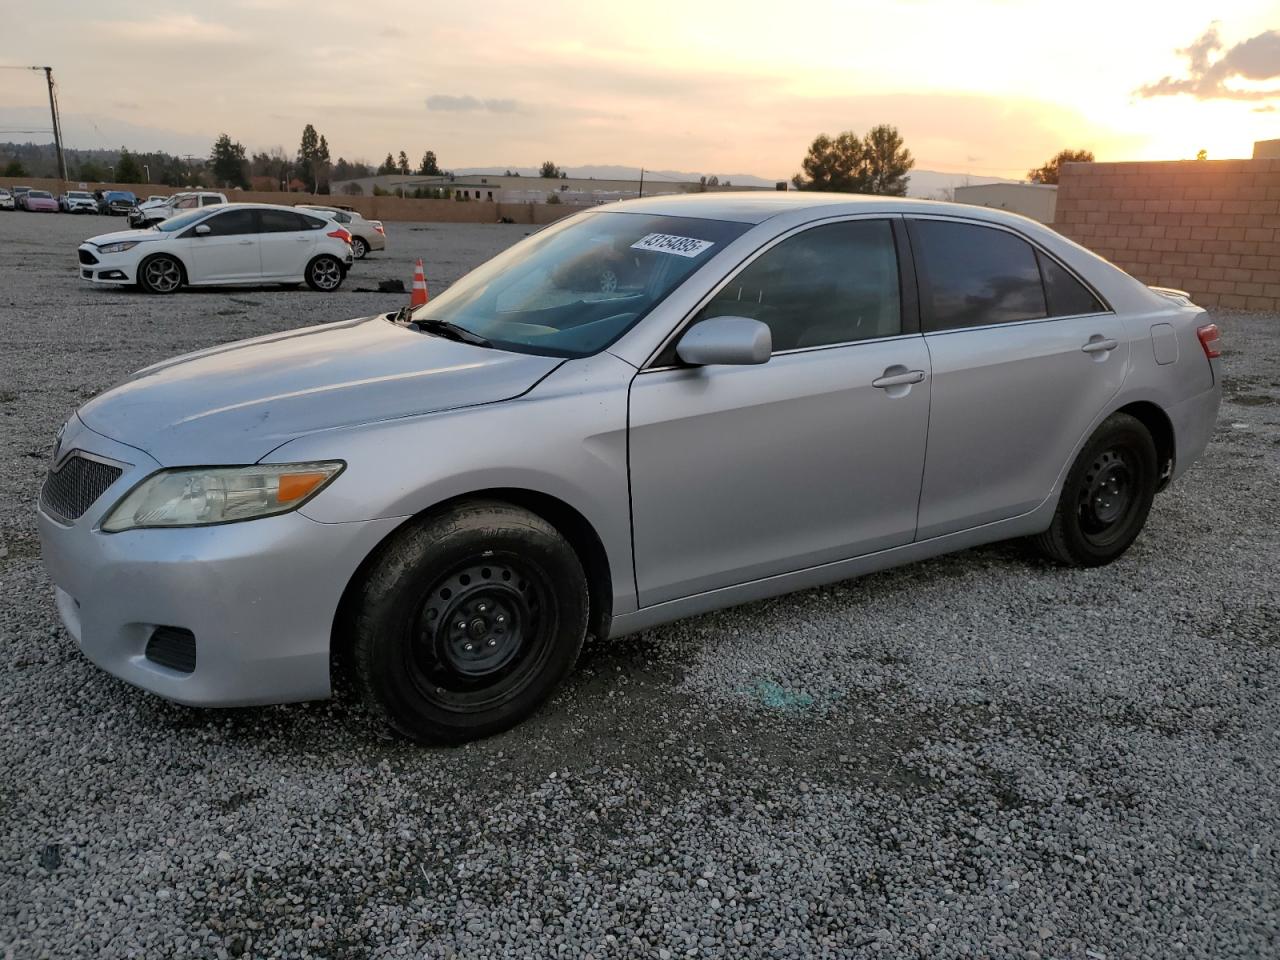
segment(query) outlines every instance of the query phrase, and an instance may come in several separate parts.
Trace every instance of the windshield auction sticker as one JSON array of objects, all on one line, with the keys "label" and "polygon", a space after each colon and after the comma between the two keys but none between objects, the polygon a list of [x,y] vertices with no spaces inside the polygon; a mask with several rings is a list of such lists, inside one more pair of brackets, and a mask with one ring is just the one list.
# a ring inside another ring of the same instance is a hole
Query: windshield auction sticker
[{"label": "windshield auction sticker", "polygon": [[679,256],[691,258],[697,257],[707,249],[713,246],[713,242],[694,238],[654,233],[650,233],[631,245],[631,249],[674,254]]}]

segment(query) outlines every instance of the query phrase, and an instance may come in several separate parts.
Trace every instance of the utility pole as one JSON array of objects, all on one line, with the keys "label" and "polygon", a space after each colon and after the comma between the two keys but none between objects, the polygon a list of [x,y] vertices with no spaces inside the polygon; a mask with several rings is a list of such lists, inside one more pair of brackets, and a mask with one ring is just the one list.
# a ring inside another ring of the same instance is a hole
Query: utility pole
[{"label": "utility pole", "polygon": [[643,198],[644,172],[643,166],[640,170],[640,176],[638,198]]},{"label": "utility pole", "polygon": [[59,117],[51,66],[31,67],[32,70],[43,70],[46,76],[51,114],[53,132],[60,180],[66,181],[68,176],[62,141]]}]

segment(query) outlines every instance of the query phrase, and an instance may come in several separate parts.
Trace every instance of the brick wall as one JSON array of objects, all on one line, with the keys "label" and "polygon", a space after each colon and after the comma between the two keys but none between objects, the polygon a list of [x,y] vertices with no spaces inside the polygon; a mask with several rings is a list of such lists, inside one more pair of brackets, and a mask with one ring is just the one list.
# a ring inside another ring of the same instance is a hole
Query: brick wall
[{"label": "brick wall", "polygon": [[1264,311],[1280,311],[1280,159],[1067,164],[1061,172],[1054,228],[1099,254],[1146,283],[1187,290],[1198,304]]},{"label": "brick wall", "polygon": [[[298,193],[242,191],[225,191],[230,201],[280,204],[290,206],[300,203],[338,204],[353,207],[369,218],[391,221],[493,223],[505,216],[517,223],[543,225],[587,207],[570,204],[531,204],[402,198],[394,196],[314,196]],[[55,196],[67,189],[80,189],[77,182],[45,178],[0,178],[0,186],[11,188],[18,184],[52,192]],[[90,190],[111,189],[129,190],[141,197],[152,195],[169,195],[180,191],[176,188],[152,185],[90,184]]]}]

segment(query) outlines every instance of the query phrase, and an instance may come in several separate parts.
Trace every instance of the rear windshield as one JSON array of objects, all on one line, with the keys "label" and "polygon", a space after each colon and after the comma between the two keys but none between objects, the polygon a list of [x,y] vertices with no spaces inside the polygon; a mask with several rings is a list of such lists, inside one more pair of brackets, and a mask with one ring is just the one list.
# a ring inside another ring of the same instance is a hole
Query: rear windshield
[{"label": "rear windshield", "polygon": [[699,267],[748,229],[750,224],[694,218],[614,212],[594,212],[574,217],[529,237],[471,272],[416,312],[413,319],[446,321],[489,339],[498,348],[570,358],[598,353],[629,329]]}]

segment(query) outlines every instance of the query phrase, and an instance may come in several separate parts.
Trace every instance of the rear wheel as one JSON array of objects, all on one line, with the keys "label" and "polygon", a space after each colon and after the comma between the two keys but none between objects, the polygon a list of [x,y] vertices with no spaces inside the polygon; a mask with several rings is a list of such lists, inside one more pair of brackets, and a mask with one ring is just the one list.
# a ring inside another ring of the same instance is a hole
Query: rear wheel
[{"label": "rear wheel", "polygon": [[456,743],[488,736],[514,726],[542,704],[572,669],[584,641],[588,609],[587,581],[579,559],[564,538],[542,518],[503,502],[476,502],[412,525],[395,536],[367,576],[358,602],[353,641],[356,680],[366,702],[396,731],[419,742]]},{"label": "rear wheel", "polygon": [[312,289],[323,292],[331,292],[338,289],[344,278],[343,266],[337,258],[329,255],[320,255],[311,260],[306,269],[305,275],[307,283]]},{"label": "rear wheel", "polygon": [[1107,418],[1091,436],[1069,472],[1050,529],[1033,539],[1040,551],[1050,559],[1066,565],[1089,567],[1108,564],[1123,554],[1136,539],[1148,516],[1158,481],[1158,462],[1154,441],[1144,425],[1133,417],[1119,412]]},{"label": "rear wheel", "polygon": [[369,251],[368,244],[361,238],[353,235],[351,243],[353,255],[355,259],[363,259]]},{"label": "rear wheel", "polygon": [[181,264],[173,257],[163,254],[158,254],[147,259],[139,266],[138,283],[147,292],[157,294],[171,294],[181,288],[184,278]]}]

